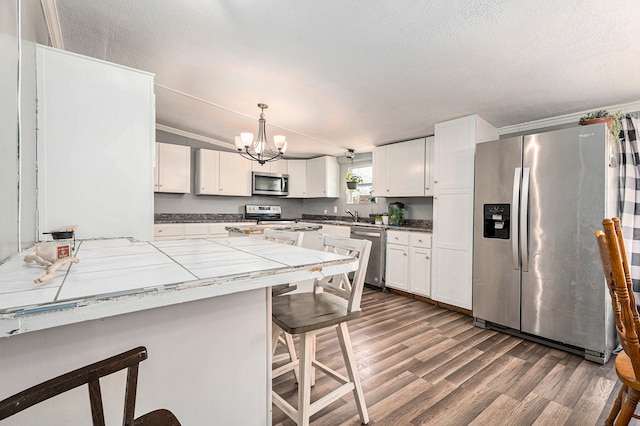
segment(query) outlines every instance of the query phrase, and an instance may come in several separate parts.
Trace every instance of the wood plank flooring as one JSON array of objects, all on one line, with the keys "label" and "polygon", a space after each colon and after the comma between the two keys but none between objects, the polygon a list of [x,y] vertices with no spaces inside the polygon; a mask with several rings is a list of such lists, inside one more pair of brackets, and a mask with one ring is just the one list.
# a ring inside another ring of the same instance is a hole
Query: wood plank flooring
[{"label": "wood plank flooring", "polygon": [[[364,390],[371,425],[603,425],[620,386],[615,373],[614,357],[605,365],[596,364],[576,355],[494,331],[484,330],[473,326],[471,317],[399,295],[365,288],[362,305],[363,315],[348,324]],[[353,396],[349,394],[312,416],[312,425],[360,425]],[[317,359],[346,374],[334,332],[320,335],[317,342]],[[296,385],[292,372],[273,380],[273,387],[292,404],[296,405]],[[312,401],[338,383],[319,372],[312,394]],[[286,426],[295,424],[273,405],[273,424]]]}]

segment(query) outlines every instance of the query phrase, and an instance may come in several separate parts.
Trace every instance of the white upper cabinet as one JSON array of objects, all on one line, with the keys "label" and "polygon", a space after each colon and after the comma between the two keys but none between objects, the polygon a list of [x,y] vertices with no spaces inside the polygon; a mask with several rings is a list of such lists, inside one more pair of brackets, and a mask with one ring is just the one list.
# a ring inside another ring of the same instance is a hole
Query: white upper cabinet
[{"label": "white upper cabinet", "polygon": [[190,168],[191,154],[189,146],[178,145],[162,143],[156,143],[156,166],[154,172],[154,188],[155,192],[177,193],[190,193]]},{"label": "white upper cabinet", "polygon": [[425,137],[413,140],[384,146],[374,149],[373,154],[373,195],[388,197],[409,197],[425,195],[426,145]]},{"label": "white upper cabinet", "polygon": [[196,194],[201,195],[251,196],[251,162],[235,153],[215,151],[203,149],[196,150],[196,177],[195,182],[196,190]]},{"label": "white upper cabinet", "polygon": [[289,193],[288,197],[293,198],[303,198],[307,197],[307,160],[288,160],[289,188]]},{"label": "white upper cabinet", "polygon": [[220,156],[219,195],[240,196],[251,196],[251,161],[247,160],[236,153],[224,152],[220,152]]},{"label": "white upper cabinet", "polygon": [[339,167],[336,158],[331,156],[325,156],[307,160],[307,197],[313,198],[328,197],[339,197]]},{"label": "white upper cabinet", "polygon": [[289,198],[334,198],[339,197],[339,166],[335,157],[329,156],[325,156],[307,160],[288,160],[289,190]]},{"label": "white upper cabinet", "polygon": [[288,160],[281,159],[273,162],[268,162],[263,165],[255,161],[251,161],[251,172],[263,172],[281,174],[288,174]]}]

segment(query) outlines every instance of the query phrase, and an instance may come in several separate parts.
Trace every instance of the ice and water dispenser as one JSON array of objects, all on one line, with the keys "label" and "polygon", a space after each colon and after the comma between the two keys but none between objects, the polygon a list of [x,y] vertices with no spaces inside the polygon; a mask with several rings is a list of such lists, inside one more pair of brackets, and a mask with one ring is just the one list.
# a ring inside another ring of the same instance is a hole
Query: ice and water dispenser
[{"label": "ice and water dispenser", "polygon": [[484,204],[484,213],[483,236],[486,238],[510,239],[510,204]]}]

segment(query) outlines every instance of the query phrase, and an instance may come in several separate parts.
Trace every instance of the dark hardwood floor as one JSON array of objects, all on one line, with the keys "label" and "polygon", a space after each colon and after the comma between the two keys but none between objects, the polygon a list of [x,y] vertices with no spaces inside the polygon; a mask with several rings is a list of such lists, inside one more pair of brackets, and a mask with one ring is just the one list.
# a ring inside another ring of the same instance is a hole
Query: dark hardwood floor
[{"label": "dark hardwood floor", "polygon": [[[362,305],[363,315],[348,324],[364,390],[371,425],[592,425],[603,424],[620,386],[614,370],[614,355],[605,366],[586,361],[582,357],[505,334],[474,327],[469,316],[395,294],[365,289]],[[360,425],[352,393],[312,416],[312,425]],[[334,332],[320,335],[317,341],[317,358],[346,375]],[[292,372],[274,380],[273,387],[295,406],[296,386]],[[319,372],[313,393],[324,394],[337,383]],[[273,425],[294,425],[275,405],[273,406]]]}]

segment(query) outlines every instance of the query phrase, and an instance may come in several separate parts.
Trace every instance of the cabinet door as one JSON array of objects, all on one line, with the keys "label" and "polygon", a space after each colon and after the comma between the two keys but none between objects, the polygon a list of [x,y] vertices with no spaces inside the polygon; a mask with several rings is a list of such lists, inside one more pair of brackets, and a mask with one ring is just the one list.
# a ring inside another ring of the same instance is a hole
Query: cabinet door
[{"label": "cabinet door", "polygon": [[387,165],[388,193],[391,196],[424,196],[425,166],[425,139],[421,138],[415,140],[389,145]]},{"label": "cabinet door", "polygon": [[195,193],[199,195],[217,195],[219,191],[219,169],[220,153],[217,151],[202,149],[196,151]]},{"label": "cabinet door", "polygon": [[189,146],[175,145],[172,144],[158,143],[158,156],[156,160],[156,164],[158,173],[158,187],[157,192],[181,193],[190,193],[190,168],[191,152]]},{"label": "cabinet door", "polygon": [[409,260],[410,270],[409,274],[410,286],[410,292],[421,296],[430,297],[431,293],[430,282],[431,284],[431,250],[426,248],[416,247],[411,247],[409,250]]},{"label": "cabinet door", "polygon": [[408,248],[407,246],[392,244],[387,244],[386,249],[386,266],[385,285],[392,288],[408,291],[408,269],[409,265]]},{"label": "cabinet door", "polygon": [[307,196],[316,198],[323,197],[338,197],[339,186],[338,181],[338,169],[337,160],[333,157],[326,156],[307,160]]},{"label": "cabinet door", "polygon": [[259,162],[251,161],[251,172],[264,172],[282,174],[288,174],[288,160],[281,159],[273,162],[268,162],[263,165],[262,166]]},{"label": "cabinet door", "polygon": [[375,148],[372,155],[373,183],[372,181],[372,195],[378,197],[388,196],[388,168],[387,164],[388,158],[388,145],[383,147]]},{"label": "cabinet door", "polygon": [[434,250],[433,257],[434,263],[432,299],[467,309],[472,309],[473,215],[473,188],[470,189],[448,190],[440,190],[434,199]]},{"label": "cabinet door", "polygon": [[425,172],[424,195],[427,196],[433,196],[434,194],[433,182],[434,178],[434,155],[433,151],[434,147],[434,136],[426,137],[425,144]]},{"label": "cabinet door", "polygon": [[435,125],[435,144],[434,151],[435,155],[434,168],[435,173],[434,180],[438,188],[444,189],[473,187],[474,175],[475,131],[474,116],[469,116]]},{"label": "cabinet door", "polygon": [[284,174],[288,174],[288,160],[282,159],[281,159],[274,162],[267,164],[270,164],[270,171],[271,173]]},{"label": "cabinet door", "polygon": [[303,198],[307,197],[307,164],[306,160],[288,160],[289,188],[289,197],[296,198]]},{"label": "cabinet door", "polygon": [[241,196],[251,196],[251,162],[236,153],[220,152],[220,159],[219,190],[218,195]]}]

